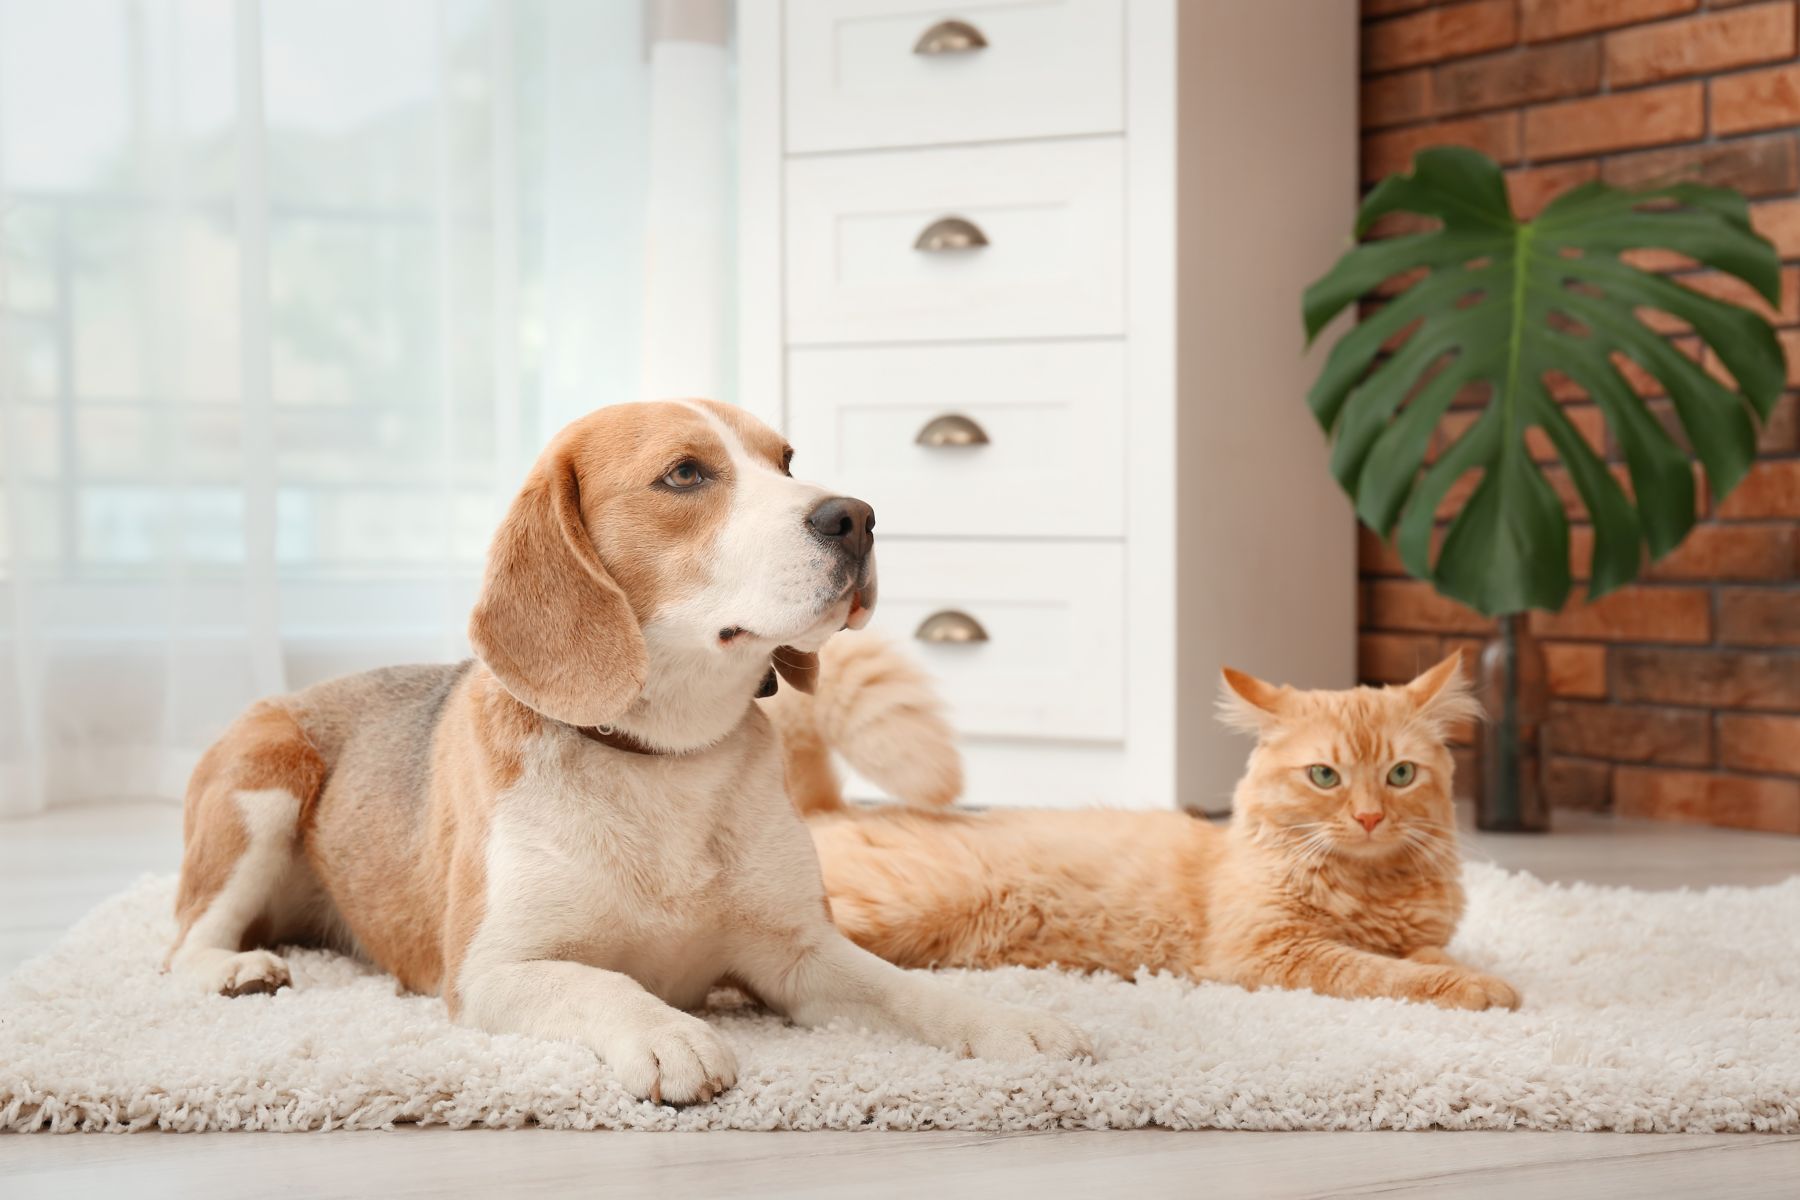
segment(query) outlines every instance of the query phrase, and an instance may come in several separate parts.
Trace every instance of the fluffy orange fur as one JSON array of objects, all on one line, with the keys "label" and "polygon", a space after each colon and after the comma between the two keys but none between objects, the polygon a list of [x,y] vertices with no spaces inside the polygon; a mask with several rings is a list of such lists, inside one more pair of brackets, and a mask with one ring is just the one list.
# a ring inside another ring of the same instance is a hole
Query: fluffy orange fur
[{"label": "fluffy orange fur", "polygon": [[1304,692],[1226,670],[1222,718],[1258,736],[1226,827],[1178,812],[1048,811],[943,812],[901,808],[818,812],[809,817],[836,923],[864,948],[905,966],[1060,965],[1130,975],[1141,967],[1256,987],[1298,988],[1341,997],[1389,997],[1459,1008],[1518,1007],[1519,995],[1508,983],[1455,961],[1445,952],[1463,910],[1446,730],[1477,713],[1454,655],[1403,687]]},{"label": "fluffy orange fur", "polygon": [[832,759],[835,751],[860,774],[900,800],[916,805],[941,806],[955,802],[963,788],[962,763],[940,699],[925,674],[914,662],[877,633],[867,630],[839,632],[817,654],[818,671],[812,693],[785,687],[761,705],[780,735],[788,795],[802,815],[842,808],[842,784]]}]

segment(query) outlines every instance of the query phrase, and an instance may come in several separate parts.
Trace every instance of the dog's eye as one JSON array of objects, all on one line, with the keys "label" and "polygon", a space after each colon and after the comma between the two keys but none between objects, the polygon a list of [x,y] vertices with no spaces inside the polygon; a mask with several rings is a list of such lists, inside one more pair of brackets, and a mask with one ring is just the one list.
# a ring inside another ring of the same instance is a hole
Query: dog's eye
[{"label": "dog's eye", "polygon": [[1317,764],[1308,768],[1309,779],[1317,787],[1324,790],[1333,789],[1339,783],[1339,774],[1334,768],[1321,764]]},{"label": "dog's eye", "polygon": [[791,476],[791,465],[794,455],[794,451],[790,446],[784,449],[782,460],[782,470],[784,474]]},{"label": "dog's eye", "polygon": [[706,479],[699,464],[692,460],[684,460],[672,468],[662,477],[660,482],[671,489],[686,490],[697,486]]}]

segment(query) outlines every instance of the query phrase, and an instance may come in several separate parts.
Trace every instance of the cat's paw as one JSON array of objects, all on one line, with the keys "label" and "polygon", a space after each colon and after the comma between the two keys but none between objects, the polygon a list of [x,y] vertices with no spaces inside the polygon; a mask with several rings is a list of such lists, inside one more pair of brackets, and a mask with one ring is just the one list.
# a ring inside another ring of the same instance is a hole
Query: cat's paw
[{"label": "cat's paw", "polygon": [[1440,986],[1433,988],[1429,1000],[1443,1007],[1477,1011],[1494,1008],[1519,1009],[1521,1001],[1520,993],[1511,985],[1495,976],[1460,969],[1450,973]]}]

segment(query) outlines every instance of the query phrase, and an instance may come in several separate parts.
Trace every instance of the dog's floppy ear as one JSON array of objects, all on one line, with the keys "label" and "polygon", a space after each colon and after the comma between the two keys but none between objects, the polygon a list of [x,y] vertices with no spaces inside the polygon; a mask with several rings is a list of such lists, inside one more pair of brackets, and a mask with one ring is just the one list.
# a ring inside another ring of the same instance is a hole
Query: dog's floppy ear
[{"label": "dog's floppy ear", "polygon": [[815,690],[819,667],[818,656],[814,653],[802,651],[783,645],[777,647],[772,656],[772,664],[786,682],[797,690],[811,695]]},{"label": "dog's floppy ear", "polygon": [[474,651],[516,699],[553,719],[580,726],[607,724],[624,712],[641,692],[647,668],[644,638],[626,597],[602,565],[582,518],[577,470],[567,450],[548,454],[539,462],[509,510],[490,548],[483,584],[469,624],[469,638]]}]

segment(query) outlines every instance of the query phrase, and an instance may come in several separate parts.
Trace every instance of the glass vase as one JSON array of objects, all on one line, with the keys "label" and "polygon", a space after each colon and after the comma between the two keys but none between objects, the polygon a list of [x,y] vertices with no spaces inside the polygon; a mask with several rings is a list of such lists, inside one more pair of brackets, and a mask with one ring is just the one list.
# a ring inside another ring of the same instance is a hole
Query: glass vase
[{"label": "glass vase", "polygon": [[1488,717],[1482,728],[1481,785],[1477,801],[1476,824],[1481,831],[1544,832],[1550,828],[1548,801],[1542,785],[1541,734],[1549,705],[1543,649],[1523,613],[1502,618],[1499,633],[1485,648],[1480,663],[1480,694]]}]

